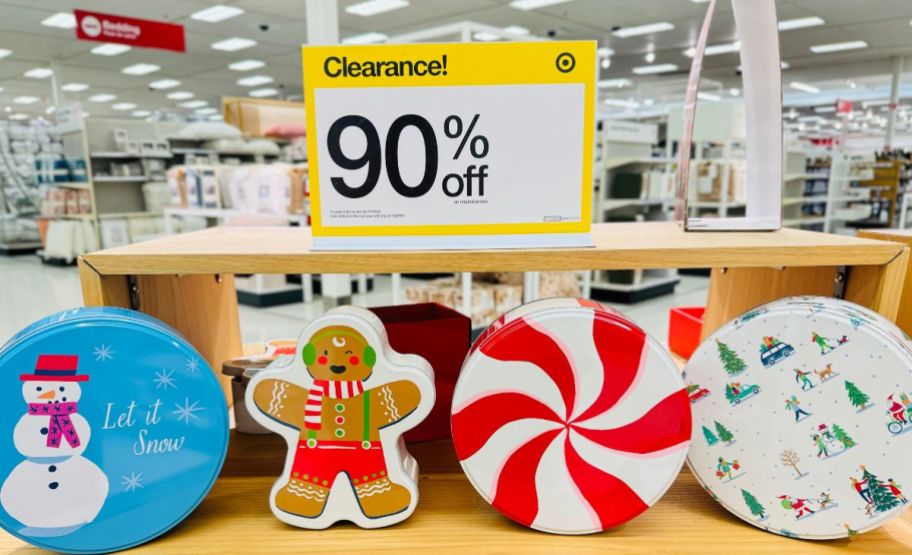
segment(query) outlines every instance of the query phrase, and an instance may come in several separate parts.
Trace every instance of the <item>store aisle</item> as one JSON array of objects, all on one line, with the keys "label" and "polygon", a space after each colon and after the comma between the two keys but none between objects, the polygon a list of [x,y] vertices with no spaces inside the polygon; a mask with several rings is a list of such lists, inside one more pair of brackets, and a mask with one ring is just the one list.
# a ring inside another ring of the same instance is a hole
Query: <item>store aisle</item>
[{"label": "store aisle", "polygon": [[[80,306],[83,300],[76,268],[62,268],[43,265],[34,257],[0,258],[0,343],[4,343],[16,332],[39,318],[64,309]],[[265,309],[240,306],[242,337],[245,342],[258,342],[276,338],[296,337],[307,321],[321,314],[323,310],[322,302],[300,303]],[[674,296],[668,295],[633,305],[612,305],[625,313],[663,344],[667,343],[668,309],[674,306],[697,306],[705,304],[708,280],[700,277],[683,276]],[[388,276],[376,276],[374,291],[364,295],[354,295],[353,304],[364,306],[379,306],[389,304],[392,300]]]}]

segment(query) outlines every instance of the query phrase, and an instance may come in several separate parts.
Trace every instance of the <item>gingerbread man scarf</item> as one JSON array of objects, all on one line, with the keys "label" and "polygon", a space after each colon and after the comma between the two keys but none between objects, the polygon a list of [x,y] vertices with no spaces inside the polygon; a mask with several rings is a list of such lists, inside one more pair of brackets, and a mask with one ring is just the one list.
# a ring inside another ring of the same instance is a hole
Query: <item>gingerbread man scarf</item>
[{"label": "gingerbread man scarf", "polygon": [[363,382],[359,381],[315,380],[314,387],[309,390],[305,410],[305,428],[312,430],[321,430],[322,400],[324,396],[334,399],[346,399],[361,395],[364,391]]},{"label": "gingerbread man scarf", "polygon": [[80,440],[70,417],[77,412],[77,403],[73,402],[48,404],[28,403],[28,414],[33,415],[50,417],[46,442],[46,447],[57,448],[61,447],[61,439],[65,439],[70,446],[74,448],[80,446]]}]

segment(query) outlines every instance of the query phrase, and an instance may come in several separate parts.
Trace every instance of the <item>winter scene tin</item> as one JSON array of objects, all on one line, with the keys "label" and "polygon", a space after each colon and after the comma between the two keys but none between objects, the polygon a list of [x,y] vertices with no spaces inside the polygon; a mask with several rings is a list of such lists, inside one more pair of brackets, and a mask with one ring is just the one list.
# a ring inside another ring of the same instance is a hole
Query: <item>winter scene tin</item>
[{"label": "winter scene tin", "polygon": [[907,460],[912,448],[912,354],[901,330],[875,312],[845,301],[820,297],[792,297],[754,309],[721,328],[702,344],[685,368],[689,390],[703,392],[693,403],[694,425],[688,464],[708,492],[732,513],[755,526],[784,536],[808,539],[844,538],[869,531],[900,515],[908,506],[905,486],[912,486],[912,469]]},{"label": "winter scene tin", "polygon": [[68,553],[102,553],[120,550],[149,541],[181,522],[205,497],[220,471],[227,449],[229,423],[225,398],[209,365],[178,333],[151,317],[129,310],[109,308],[84,308],[54,314],[22,330],[0,350],[0,403],[6,415],[0,421],[0,527],[37,547]]},{"label": "winter scene tin", "polygon": [[564,298],[535,301],[506,313],[476,340],[462,368],[452,407],[452,430],[455,449],[467,476],[480,495],[498,511],[526,527],[557,534],[582,534],[598,532],[625,523],[655,504],[675,480],[684,462],[691,434],[690,404],[679,369],[663,347],[620,313],[586,300]]}]

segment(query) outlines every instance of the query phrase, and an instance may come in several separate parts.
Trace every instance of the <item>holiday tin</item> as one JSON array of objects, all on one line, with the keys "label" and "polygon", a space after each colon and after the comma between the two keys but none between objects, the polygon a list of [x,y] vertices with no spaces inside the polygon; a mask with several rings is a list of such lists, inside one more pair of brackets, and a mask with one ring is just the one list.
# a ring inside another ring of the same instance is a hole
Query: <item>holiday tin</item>
[{"label": "holiday tin", "polygon": [[246,395],[247,410],[261,425],[285,437],[289,448],[283,473],[273,485],[270,495],[270,506],[277,519],[303,528],[322,529],[344,519],[367,529],[399,523],[410,516],[418,503],[418,468],[401,439],[402,433],[416,426],[430,413],[435,397],[433,369],[421,356],[399,354],[390,347],[385,328],[377,316],[364,308],[340,307],[311,322],[302,333],[291,365],[259,371],[250,381]]},{"label": "holiday tin", "polygon": [[902,331],[877,313],[845,301],[820,297],[791,297],[754,309],[721,328],[698,349],[687,365],[686,373],[690,388],[707,392],[694,402],[694,430],[688,464],[707,490],[731,512],[755,526],[790,537],[827,539],[851,536],[873,529],[900,514],[909,504],[903,489],[912,482],[912,469],[906,460],[912,446],[912,365],[912,353]]},{"label": "holiday tin", "polygon": [[455,449],[467,476],[480,495],[500,512],[524,526],[557,534],[581,534],[597,532],[629,521],[657,502],[678,475],[686,456],[691,426],[690,405],[679,370],[663,347],[618,312],[589,301],[576,299],[549,299],[530,303],[504,314],[476,340],[462,368],[452,407],[452,430]]},{"label": "holiday tin", "polygon": [[226,454],[229,423],[224,395],[206,361],[172,329],[149,316],[119,308],[86,308],[58,313],[28,326],[0,349],[0,405],[8,414],[0,422],[0,526],[25,541],[50,550],[73,553],[98,553],[120,550],[149,541],[183,520],[199,503],[214,483]]}]

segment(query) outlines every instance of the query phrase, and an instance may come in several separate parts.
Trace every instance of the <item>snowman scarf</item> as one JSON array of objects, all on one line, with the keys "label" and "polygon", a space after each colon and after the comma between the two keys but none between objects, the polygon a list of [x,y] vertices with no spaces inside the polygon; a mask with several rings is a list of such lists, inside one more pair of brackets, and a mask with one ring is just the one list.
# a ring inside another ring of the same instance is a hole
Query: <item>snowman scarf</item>
[{"label": "snowman scarf", "polygon": [[80,445],[80,440],[70,417],[77,412],[77,403],[73,402],[48,404],[29,403],[28,410],[30,415],[49,417],[49,423],[46,443],[46,447],[57,448],[61,447],[61,440],[65,439],[73,449]]},{"label": "snowman scarf", "polygon": [[334,399],[346,399],[361,395],[364,391],[363,381],[356,381],[315,380],[314,387],[309,390],[305,408],[305,427],[310,430],[321,430],[322,400],[324,396]]}]

